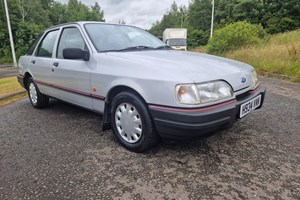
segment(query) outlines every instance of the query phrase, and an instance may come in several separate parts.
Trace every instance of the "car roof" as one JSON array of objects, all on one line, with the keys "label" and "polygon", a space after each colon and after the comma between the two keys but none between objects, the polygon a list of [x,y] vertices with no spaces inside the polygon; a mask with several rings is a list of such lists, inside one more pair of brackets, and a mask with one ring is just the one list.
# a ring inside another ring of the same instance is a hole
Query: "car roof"
[{"label": "car roof", "polygon": [[[127,26],[131,26],[129,25],[120,24],[110,23],[95,21],[79,21],[77,22],[72,22],[60,24],[47,28],[46,31],[53,29],[58,28],[69,25],[78,25],[82,26],[86,24],[105,24],[114,25]],[[130,27],[134,27],[136,26],[132,26]]]}]

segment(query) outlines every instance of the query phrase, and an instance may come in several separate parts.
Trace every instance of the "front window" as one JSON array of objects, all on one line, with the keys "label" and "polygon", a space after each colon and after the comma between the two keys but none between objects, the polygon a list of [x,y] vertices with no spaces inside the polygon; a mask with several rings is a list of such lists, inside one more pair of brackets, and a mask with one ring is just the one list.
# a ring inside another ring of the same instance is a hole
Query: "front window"
[{"label": "front window", "polygon": [[[155,49],[165,47],[165,44],[160,40],[154,36],[147,32],[139,28],[128,26],[119,25],[103,24],[94,24],[85,24],[85,28],[93,43],[98,52],[116,51],[127,50],[131,49],[132,50],[136,47],[144,47],[144,49]],[[143,48],[138,48],[141,49]]]},{"label": "front window", "polygon": [[77,48],[83,50],[87,50],[87,47],[82,36],[80,32],[77,28],[73,27],[68,27],[70,28],[64,28],[59,41],[57,53],[57,58],[62,59],[63,59],[63,50],[67,48]]}]

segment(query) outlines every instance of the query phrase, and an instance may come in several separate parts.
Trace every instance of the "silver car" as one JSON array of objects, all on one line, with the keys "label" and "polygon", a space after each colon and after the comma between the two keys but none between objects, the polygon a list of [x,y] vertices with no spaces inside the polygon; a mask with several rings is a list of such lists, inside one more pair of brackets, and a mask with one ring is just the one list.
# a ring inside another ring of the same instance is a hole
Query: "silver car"
[{"label": "silver car", "polygon": [[247,64],[211,55],[173,50],[151,34],[139,28],[131,26],[91,22],[77,22],[51,27],[42,34],[19,60],[19,71],[18,80],[23,87],[27,89],[29,98],[33,107],[38,108],[46,107],[51,97],[94,111],[103,115],[103,129],[112,129],[115,136],[120,143],[129,150],[136,152],[142,152],[152,147],[162,138],[181,139],[194,138],[213,131],[230,128],[237,119],[245,117],[252,111],[261,107],[263,103],[265,94],[265,87],[259,84],[255,70]]}]

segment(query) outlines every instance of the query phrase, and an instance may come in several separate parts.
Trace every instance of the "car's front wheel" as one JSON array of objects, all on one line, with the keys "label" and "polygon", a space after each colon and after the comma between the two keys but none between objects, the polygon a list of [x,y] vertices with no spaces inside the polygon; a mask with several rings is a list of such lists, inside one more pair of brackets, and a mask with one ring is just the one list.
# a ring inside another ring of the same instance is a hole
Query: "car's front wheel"
[{"label": "car's front wheel", "polygon": [[27,87],[29,99],[31,103],[34,108],[43,108],[47,106],[49,102],[49,97],[41,93],[38,88],[32,77],[31,76],[28,80],[28,84]]},{"label": "car's front wheel", "polygon": [[111,110],[110,117],[111,115],[111,125],[113,129],[114,134],[118,141],[126,148],[132,151],[137,152],[143,152],[149,149],[157,143],[159,139],[154,127],[148,110],[146,106],[142,100],[136,95],[130,92],[122,92],[115,96],[112,101]]}]

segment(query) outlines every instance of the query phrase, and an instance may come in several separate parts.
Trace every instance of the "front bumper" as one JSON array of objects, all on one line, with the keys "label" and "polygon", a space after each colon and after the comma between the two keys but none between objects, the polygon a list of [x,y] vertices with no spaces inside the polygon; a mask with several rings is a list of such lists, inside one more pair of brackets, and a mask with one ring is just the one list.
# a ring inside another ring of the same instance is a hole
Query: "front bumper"
[{"label": "front bumper", "polygon": [[262,106],[264,101],[266,90],[265,86],[260,86],[256,90],[245,93],[241,95],[237,96],[236,100],[234,100],[221,104],[203,108],[195,109],[187,109],[173,108],[161,106],[151,105],[149,106],[150,112],[154,121],[155,126],[158,133],[162,138],[175,139],[185,139],[202,136],[208,133],[215,131],[229,128],[233,126],[234,122],[238,120],[240,111],[240,106],[250,100],[259,95],[262,95],[261,104],[257,109],[260,109]]}]

